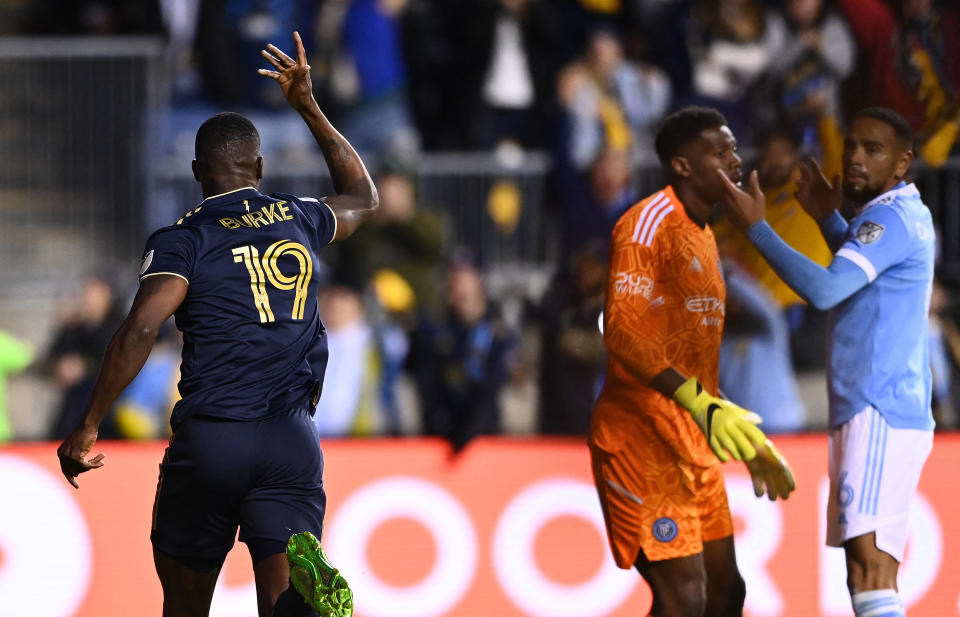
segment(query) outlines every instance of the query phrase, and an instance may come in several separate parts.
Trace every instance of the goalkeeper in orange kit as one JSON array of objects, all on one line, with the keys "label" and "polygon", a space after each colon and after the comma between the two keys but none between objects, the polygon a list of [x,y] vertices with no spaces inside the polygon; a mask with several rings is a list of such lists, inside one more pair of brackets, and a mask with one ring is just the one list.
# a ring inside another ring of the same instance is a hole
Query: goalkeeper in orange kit
[{"label": "goalkeeper in orange kit", "polygon": [[651,615],[727,617],[741,615],[746,588],[736,566],[732,523],[719,463],[732,458],[746,462],[758,496],[787,498],[796,485],[788,465],[757,426],[760,417],[717,396],[718,354],[724,321],[726,295],[714,238],[707,221],[724,191],[717,169],[735,183],[741,180],[741,162],[734,137],[721,113],[705,108],[684,108],[665,119],[654,144],[670,184],[632,207],[620,218],[613,232],[604,316],[604,340],[609,356],[606,381],[594,407],[589,440],[593,471],[615,560],[621,568],[636,567],[653,591]]}]

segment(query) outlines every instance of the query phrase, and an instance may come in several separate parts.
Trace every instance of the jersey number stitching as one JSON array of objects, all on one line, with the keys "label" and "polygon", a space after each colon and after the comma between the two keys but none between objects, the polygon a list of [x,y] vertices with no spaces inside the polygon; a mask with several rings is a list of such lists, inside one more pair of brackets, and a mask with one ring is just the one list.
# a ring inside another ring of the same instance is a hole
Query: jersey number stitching
[{"label": "jersey number stitching", "polygon": [[[309,251],[304,245],[288,240],[281,240],[269,246],[261,259],[258,249],[250,244],[232,249],[235,263],[243,262],[249,273],[254,304],[258,311],[261,323],[277,321],[271,308],[266,286],[267,280],[275,289],[286,290],[295,290],[295,297],[290,317],[295,320],[303,320],[306,303],[308,288],[312,275],[312,261]],[[286,275],[279,268],[277,262],[280,257],[288,254],[296,258],[300,268],[299,275]]]}]

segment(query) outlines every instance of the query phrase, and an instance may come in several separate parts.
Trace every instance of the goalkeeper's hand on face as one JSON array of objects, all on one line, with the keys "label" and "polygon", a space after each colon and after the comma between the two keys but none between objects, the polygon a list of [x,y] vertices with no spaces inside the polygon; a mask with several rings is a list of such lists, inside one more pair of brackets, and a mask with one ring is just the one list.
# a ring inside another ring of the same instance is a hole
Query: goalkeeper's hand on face
[{"label": "goalkeeper's hand on face", "polygon": [[732,457],[739,461],[750,461],[756,457],[758,448],[763,447],[767,441],[766,436],[757,426],[761,420],[759,416],[729,401],[710,395],[702,386],[696,378],[691,377],[680,386],[673,394],[673,400],[689,411],[703,432],[712,450],[721,461],[726,462]]}]

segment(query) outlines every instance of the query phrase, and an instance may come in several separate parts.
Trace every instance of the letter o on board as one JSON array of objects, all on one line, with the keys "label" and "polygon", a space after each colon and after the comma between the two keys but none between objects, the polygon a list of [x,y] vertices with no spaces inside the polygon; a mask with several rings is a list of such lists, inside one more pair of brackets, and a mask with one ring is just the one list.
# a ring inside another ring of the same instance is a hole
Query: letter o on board
[{"label": "letter o on board", "polygon": [[574,516],[582,518],[593,524],[605,538],[606,532],[595,489],[592,485],[570,478],[553,478],[539,481],[530,485],[517,494],[504,510],[495,529],[493,541],[493,568],[499,582],[508,597],[518,608],[535,617],[590,617],[606,615],[623,603],[634,589],[639,579],[635,572],[618,569],[610,556],[605,556],[601,569],[588,581],[575,585],[558,584],[544,576],[536,563],[534,545],[537,534],[549,521],[560,516]]},{"label": "letter o on board", "polygon": [[[34,617],[56,617],[75,614],[86,595],[90,582],[92,567],[91,539],[85,517],[63,479],[36,464],[15,455],[0,454],[0,485],[3,489],[3,505],[0,509],[0,545],[4,558],[0,571],[0,613],[14,615],[30,615]],[[55,593],[51,593],[51,576],[55,581]]]},{"label": "letter o on board", "polygon": [[[331,526],[329,552],[333,561],[351,584],[357,599],[357,610],[371,617],[430,617],[446,614],[457,604],[472,584],[477,565],[477,543],[476,532],[468,513],[457,499],[435,484],[418,478],[402,476],[392,476],[370,483],[353,493],[340,505]],[[368,541],[376,528],[387,520],[401,517],[413,519],[424,526],[434,537],[437,553],[435,563],[426,577],[415,585],[399,587],[385,583],[376,576],[366,558]]]}]

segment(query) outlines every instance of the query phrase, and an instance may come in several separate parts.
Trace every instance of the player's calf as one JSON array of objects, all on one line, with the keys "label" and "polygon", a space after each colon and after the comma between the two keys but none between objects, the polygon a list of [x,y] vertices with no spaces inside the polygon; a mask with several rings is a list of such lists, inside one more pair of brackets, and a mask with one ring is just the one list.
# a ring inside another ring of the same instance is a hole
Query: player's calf
[{"label": "player's calf", "polygon": [[703,613],[704,617],[737,617],[742,616],[746,593],[746,585],[740,574],[736,572],[726,580],[715,581],[713,576],[708,577],[706,609]]},{"label": "player's calf", "polygon": [[847,568],[847,583],[856,617],[904,617],[905,611],[901,600],[896,589],[896,579],[899,563],[894,557],[876,547],[876,532],[854,537],[844,543]]},{"label": "player's calf", "polygon": [[648,561],[642,551],[637,560],[636,567],[651,588],[653,599],[650,615],[654,617],[704,617],[707,606],[707,582],[700,555],[659,561]]},{"label": "player's calf", "polygon": [[662,589],[660,593],[654,592],[650,615],[657,617],[704,617],[707,606],[707,598],[703,585],[687,584],[681,584],[669,591]]}]

